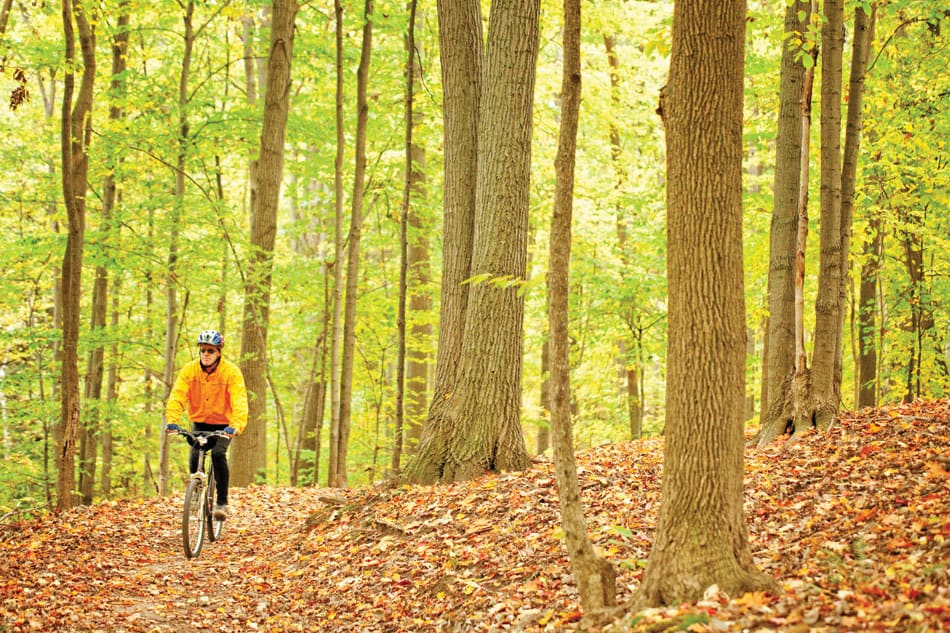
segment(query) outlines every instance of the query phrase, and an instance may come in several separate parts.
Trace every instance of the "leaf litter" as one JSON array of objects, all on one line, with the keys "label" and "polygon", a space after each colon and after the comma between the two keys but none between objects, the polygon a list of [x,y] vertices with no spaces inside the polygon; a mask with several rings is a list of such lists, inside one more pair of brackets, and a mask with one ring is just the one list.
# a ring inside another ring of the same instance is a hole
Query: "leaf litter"
[{"label": "leaf litter", "polygon": [[[0,527],[0,631],[48,631],[124,633],[350,631],[391,633],[417,631],[842,631],[940,631],[950,628],[950,503],[950,398],[843,413],[827,433],[807,433],[746,451],[745,508],[755,563],[780,582],[780,595],[726,595],[713,585],[698,602],[631,613],[619,609],[612,623],[599,628],[584,621],[560,531],[553,464],[542,461],[526,472],[491,475],[452,485],[347,489],[254,487],[232,490],[232,512],[221,541],[206,544],[198,559],[185,560],[180,548],[180,497],[111,501]],[[577,455],[588,524],[595,547],[616,566],[618,601],[630,600],[638,587],[651,543],[660,497],[662,438],[600,446]]]}]

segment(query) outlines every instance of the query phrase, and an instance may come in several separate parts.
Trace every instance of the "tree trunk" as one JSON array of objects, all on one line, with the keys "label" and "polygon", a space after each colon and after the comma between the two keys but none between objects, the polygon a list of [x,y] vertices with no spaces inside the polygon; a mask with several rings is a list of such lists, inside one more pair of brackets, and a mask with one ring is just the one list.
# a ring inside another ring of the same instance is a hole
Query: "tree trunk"
[{"label": "tree trunk", "polygon": [[[63,195],[68,218],[68,233],[61,275],[63,306],[61,369],[61,420],[56,430],[57,506],[61,510],[73,507],[76,502],[75,456],[81,409],[78,358],[78,345],[81,309],[81,285],[88,176],[88,150],[92,132],[92,112],[95,71],[95,30],[82,6],[73,4],[72,0],[62,0],[66,69],[62,107],[61,145]],[[79,89],[74,102],[75,80],[74,68],[80,66],[75,54],[76,30],[79,38],[82,72]]]},{"label": "tree trunk", "polygon": [[451,431],[446,418],[448,399],[456,390],[458,372],[462,357],[462,341],[468,309],[469,285],[462,283],[471,276],[476,184],[478,111],[481,96],[483,41],[480,3],[475,0],[438,0],[440,50],[442,71],[444,132],[443,239],[443,256],[439,330],[433,391],[417,452],[406,468],[406,479],[416,483],[431,483],[439,479]]},{"label": "tree trunk", "polygon": [[654,605],[673,605],[700,598],[707,587],[715,584],[730,597],[775,586],[772,581],[754,567],[745,525],[743,507],[743,412],[746,338],[742,256],[742,122],[745,1],[729,0],[718,3],[675,3],[672,50],[668,83],[661,92],[660,108],[667,139],[668,345],[667,399],[662,497],[654,541],[636,603]]},{"label": "tree trunk", "polygon": [[[408,339],[405,408],[407,451],[409,455],[414,455],[421,440],[422,429],[427,411],[430,367],[432,363],[432,343],[433,327],[429,316],[432,308],[430,251],[429,246],[430,224],[411,209],[408,220],[410,228],[408,261],[409,271],[409,303],[407,317]],[[414,149],[416,169],[414,173],[414,191],[425,187],[424,163],[425,159],[424,149],[416,145]]]},{"label": "tree trunk", "polygon": [[[796,55],[800,51],[790,37],[784,42],[780,72],[779,113],[776,141],[776,157],[770,237],[770,262],[768,276],[768,305],[769,313],[763,363],[762,416],[760,441],[766,442],[781,434],[794,415],[790,388],[795,370],[796,336],[795,289],[801,167],[804,151],[802,129],[804,116],[802,102],[805,86],[805,68]],[[808,19],[809,1],[796,1],[786,7],[784,29],[786,33],[803,33]]]},{"label": "tree trunk", "polygon": [[[102,431],[102,451],[101,492],[102,496],[107,499],[111,497],[113,456],[114,452],[113,447],[112,416],[111,414],[104,417],[104,427]],[[119,349],[114,338],[110,351],[110,361],[108,371],[106,398],[110,411],[114,409],[118,399],[118,361]],[[120,283],[117,277],[113,279],[111,294],[112,298],[112,307],[111,324],[113,331],[117,331],[119,320],[119,299]],[[145,432],[153,428],[155,424],[150,424],[146,415]],[[120,23],[124,22],[120,17]]]},{"label": "tree trunk", "polygon": [[[100,428],[103,421],[101,399],[104,376],[105,332],[107,314],[109,278],[106,266],[100,263],[96,266],[93,290],[90,330],[93,346],[88,356],[84,395],[85,402],[92,405],[83,423],[80,438],[80,450],[79,489],[83,505],[93,503],[97,463],[98,443],[104,436]],[[109,169],[103,181],[101,221],[96,248],[104,255],[115,246],[115,233],[113,217],[116,195],[115,172],[119,157],[113,154],[109,157]],[[128,2],[123,2],[118,22],[119,29],[114,38],[112,47],[111,92],[119,98],[124,94],[124,82],[122,76],[126,68],[126,56],[129,37],[128,27],[129,23]],[[113,122],[120,121],[124,114],[120,106],[112,104],[109,109],[109,119]]]},{"label": "tree trunk", "polygon": [[838,338],[839,331],[843,324],[842,317],[841,289],[843,282],[842,258],[843,236],[842,223],[841,154],[841,97],[843,45],[844,33],[842,0],[824,0],[823,7],[821,64],[820,133],[821,210],[819,242],[820,252],[817,296],[815,303],[815,331],[811,374],[813,403],[813,417],[816,425],[822,429],[827,428],[837,413],[840,400],[840,377],[834,369],[840,364]]},{"label": "tree trunk", "polygon": [[542,342],[541,360],[540,411],[541,423],[537,426],[536,441],[536,453],[542,454],[551,447],[551,433],[550,422],[551,400],[550,361],[550,333]]},{"label": "tree trunk", "polygon": [[[113,40],[112,73],[112,88],[117,103],[110,107],[110,119],[120,121],[125,115],[122,101],[127,95],[128,91],[124,77],[127,66],[127,54],[130,37],[130,0],[121,0],[120,5],[120,14],[118,20],[118,30]],[[104,498],[111,498],[111,478],[113,453],[112,414],[104,416],[101,439],[102,447],[101,492]],[[103,208],[110,208],[109,214],[103,213],[103,217],[109,217],[109,230],[110,246],[118,244],[120,236],[120,227],[113,219],[112,209],[120,200],[114,175],[115,163],[121,162],[121,158],[115,156],[113,167],[105,180],[103,191]],[[118,398],[118,358],[119,348],[113,335],[110,350],[110,360],[107,373],[106,400],[109,412],[113,410]],[[113,333],[117,331],[119,320],[119,292],[122,284],[118,276],[112,280],[111,299],[111,317],[110,322]],[[155,425],[147,417],[143,426],[146,433],[153,429]]]},{"label": "tree trunk", "polygon": [[569,295],[569,273],[576,142],[581,85],[580,48],[580,0],[564,0],[563,57],[559,140],[555,162],[556,174],[556,187],[550,239],[550,259],[548,276],[551,371],[551,414],[555,465],[561,520],[572,570],[584,611],[589,612],[616,605],[615,570],[608,561],[595,553],[587,531],[574,454],[570,400]]},{"label": "tree trunk", "polygon": [[357,126],[355,138],[355,158],[354,179],[350,226],[347,243],[347,263],[340,380],[339,432],[337,437],[336,460],[330,464],[333,475],[331,486],[346,487],[348,482],[346,469],[348,445],[351,425],[353,367],[355,356],[356,307],[357,303],[361,236],[365,188],[366,156],[366,131],[368,119],[368,109],[367,90],[372,47],[374,0],[364,0],[364,22],[360,61],[357,73]]},{"label": "tree trunk", "polygon": [[257,195],[251,210],[252,216],[250,240],[251,253],[248,259],[240,359],[249,397],[249,413],[248,424],[240,439],[235,441],[232,451],[231,483],[236,486],[246,486],[265,476],[267,459],[266,449],[267,429],[266,419],[267,389],[267,340],[273,260],[281,182],[283,175],[284,142],[289,109],[295,18],[298,7],[296,0],[274,0],[263,120],[256,186]]},{"label": "tree trunk", "polygon": [[394,439],[390,467],[394,476],[398,477],[400,472],[405,430],[405,409],[407,350],[406,339],[406,310],[408,287],[409,256],[408,229],[414,168],[413,134],[414,116],[413,102],[415,74],[415,36],[416,0],[409,0],[409,22],[406,38],[406,45],[408,56],[405,72],[406,80],[405,105],[405,166],[402,207],[400,221],[400,264],[399,293],[397,319],[398,339],[395,418]]},{"label": "tree trunk", "polygon": [[920,394],[922,352],[921,345],[923,332],[925,328],[924,321],[924,244],[921,236],[922,219],[916,211],[904,209],[901,224],[904,228],[901,240],[904,252],[904,261],[906,269],[908,286],[906,293],[910,314],[902,327],[909,335],[910,342],[906,350],[907,356],[903,402],[913,402]]},{"label": "tree trunk", "polygon": [[327,485],[333,487],[339,485],[337,469],[340,440],[340,348],[342,344],[342,318],[344,274],[343,263],[344,226],[343,219],[343,159],[345,147],[344,138],[343,99],[343,34],[344,30],[343,17],[343,9],[341,0],[335,0],[335,21],[336,55],[335,67],[336,83],[335,119],[336,139],[336,151],[334,169],[334,258],[332,266],[334,275],[333,298],[332,331],[330,355],[330,390],[331,412]]},{"label": "tree trunk", "polygon": [[878,308],[878,297],[877,293],[878,279],[883,253],[883,226],[877,214],[872,210],[868,223],[867,233],[869,237],[864,244],[858,307],[858,312],[859,388],[856,400],[857,408],[877,406],[877,353],[879,338],[876,323],[876,316]]},{"label": "tree trunk", "polygon": [[[179,125],[178,152],[175,174],[175,201],[172,207],[172,214],[169,220],[169,241],[166,280],[166,306],[165,349],[163,379],[165,387],[163,401],[167,401],[175,380],[176,359],[179,340],[179,326],[177,288],[178,251],[182,210],[184,205],[186,160],[189,145],[188,100],[188,86],[195,36],[193,24],[194,4],[193,0],[189,0],[184,6],[185,11],[183,21],[185,30],[178,98]],[[168,450],[168,437],[162,432],[160,439],[159,490],[163,496],[168,494],[169,463]]]},{"label": "tree trunk", "polygon": [[486,51],[484,92],[481,99],[478,129],[478,163],[472,267],[472,275],[484,279],[471,285],[456,388],[448,397],[444,428],[447,450],[435,460],[433,455],[419,457],[431,459],[429,471],[445,482],[467,480],[489,471],[524,470],[530,463],[520,424],[524,298],[514,285],[525,282],[526,272],[533,93],[538,43],[539,3],[496,0],[492,7]]},{"label": "tree trunk", "polygon": [[[94,345],[88,355],[84,391],[84,402],[86,406],[86,413],[82,421],[79,438],[79,486],[80,502],[86,506],[93,503],[98,452],[100,412],[102,408],[101,398],[104,375],[104,342],[108,297],[108,271],[102,264],[96,266],[93,288],[92,307],[90,322],[90,335]],[[111,219],[110,184],[107,180],[103,187],[104,194],[102,212],[102,235],[106,232]],[[102,250],[105,246],[101,237],[96,247]],[[112,197],[114,201],[114,182],[111,186]]]},{"label": "tree trunk", "polygon": [[854,29],[846,121],[845,143],[842,161],[841,186],[841,263],[842,279],[839,302],[841,307],[840,320],[838,329],[835,374],[835,382],[840,386],[842,382],[843,343],[845,308],[847,304],[847,291],[850,286],[850,250],[854,201],[861,134],[863,125],[862,120],[863,99],[865,90],[865,79],[870,43],[873,38],[874,11],[869,17],[862,6],[856,5],[854,11]]}]

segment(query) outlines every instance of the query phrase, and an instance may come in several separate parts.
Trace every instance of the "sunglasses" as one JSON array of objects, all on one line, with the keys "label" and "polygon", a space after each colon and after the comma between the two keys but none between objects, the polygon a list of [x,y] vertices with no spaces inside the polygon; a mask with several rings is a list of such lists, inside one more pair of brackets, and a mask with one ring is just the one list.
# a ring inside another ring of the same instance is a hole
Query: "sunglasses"
[{"label": "sunglasses", "polygon": [[217,352],[218,350],[215,348],[205,347],[199,349],[199,353],[208,354],[212,354]]}]

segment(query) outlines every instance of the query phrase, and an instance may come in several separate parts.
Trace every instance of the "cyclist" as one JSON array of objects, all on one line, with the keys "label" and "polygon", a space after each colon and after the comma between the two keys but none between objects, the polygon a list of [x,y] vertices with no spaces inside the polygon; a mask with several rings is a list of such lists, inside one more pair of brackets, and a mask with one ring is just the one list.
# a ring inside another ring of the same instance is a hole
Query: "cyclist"
[{"label": "cyclist", "polygon": [[[197,342],[199,350],[198,359],[187,364],[180,370],[166,405],[165,420],[167,425],[174,427],[179,422],[186,407],[193,431],[207,432],[224,431],[231,438],[218,438],[211,451],[217,489],[213,518],[219,520],[227,519],[229,475],[227,452],[231,439],[242,432],[248,421],[248,400],[243,374],[236,364],[222,358],[223,336],[215,330],[204,330],[198,335]],[[197,447],[192,446],[190,457],[190,473],[197,471]]]}]

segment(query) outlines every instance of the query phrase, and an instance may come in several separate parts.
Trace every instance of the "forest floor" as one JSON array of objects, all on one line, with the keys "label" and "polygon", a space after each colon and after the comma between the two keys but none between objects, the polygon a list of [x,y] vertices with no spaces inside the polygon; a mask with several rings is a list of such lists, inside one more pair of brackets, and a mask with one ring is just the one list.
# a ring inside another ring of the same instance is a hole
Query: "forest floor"
[{"label": "forest floor", "polygon": [[[542,462],[524,473],[487,476],[467,483],[435,487],[368,488],[345,490],[254,487],[232,491],[232,513],[221,541],[206,544],[199,558],[187,561],[182,554],[179,531],[180,497],[109,502],[0,527],[0,631],[106,632],[473,631],[580,631],[584,626],[559,527],[553,465]],[[781,587],[780,595],[727,596],[711,587],[700,602],[618,616],[610,631],[950,631],[950,399],[843,414],[829,432],[748,449],[746,460],[746,513],[755,560]],[[617,599],[627,601],[636,591],[650,547],[660,496],[662,439],[602,446],[577,455],[591,536],[617,569]]]}]

